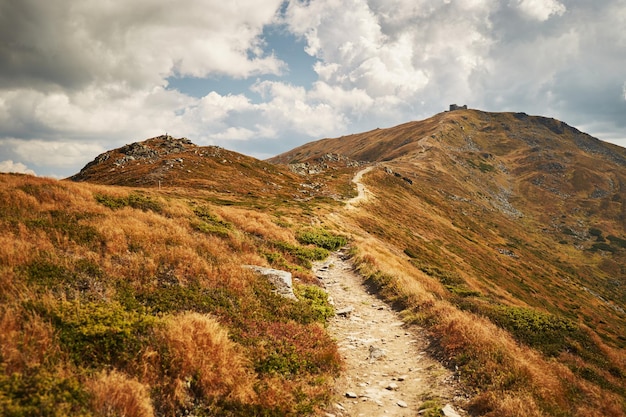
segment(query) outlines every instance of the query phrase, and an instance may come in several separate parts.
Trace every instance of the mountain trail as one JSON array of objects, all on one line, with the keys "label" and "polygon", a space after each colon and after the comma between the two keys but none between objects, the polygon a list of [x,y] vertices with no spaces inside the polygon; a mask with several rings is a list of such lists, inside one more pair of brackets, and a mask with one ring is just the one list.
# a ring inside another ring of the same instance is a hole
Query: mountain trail
[{"label": "mountain trail", "polygon": [[357,187],[358,192],[357,196],[347,201],[346,205],[346,209],[354,209],[358,203],[366,201],[369,197],[368,192],[365,186],[361,181],[363,176],[374,168],[373,166],[369,166],[357,172],[352,181]]},{"label": "mountain trail", "polygon": [[[407,326],[396,311],[378,298],[367,286],[363,277],[358,274],[348,256],[341,251],[332,253],[328,259],[314,264],[313,269],[335,306],[336,316],[330,320],[328,331],[335,338],[346,367],[335,384],[334,399],[325,417],[392,416],[416,416],[421,408],[443,407],[444,415],[450,417],[464,415],[463,411],[456,411],[451,404],[462,404],[465,398],[458,387],[458,375],[450,371],[428,354],[429,341],[424,331],[416,326]],[[358,203],[366,201],[372,195],[361,181],[362,177],[375,167],[370,166],[356,173],[352,181],[357,185],[358,195],[346,203],[345,210],[358,210]]]},{"label": "mountain trail", "polygon": [[[326,290],[335,307],[336,315],[330,321],[328,330],[337,342],[345,367],[334,388],[334,399],[326,413],[326,417],[416,416],[419,411],[441,407],[445,416],[452,417],[466,414],[461,410],[455,411],[456,404],[463,404],[465,398],[458,384],[458,375],[447,369],[428,353],[429,341],[424,330],[416,326],[407,326],[396,311],[378,298],[367,286],[363,277],[358,274],[348,256],[343,251],[333,252],[327,260],[313,264],[314,272]],[[360,179],[374,167],[370,166],[357,173],[352,181],[357,185],[358,195],[347,202],[346,210],[357,210],[356,204],[367,200],[370,194]]]},{"label": "mountain trail", "polygon": [[334,252],[327,260],[314,264],[314,271],[325,287],[336,308],[336,315],[330,322],[328,330],[337,342],[345,367],[335,386],[334,399],[325,415],[329,416],[416,416],[421,407],[438,404],[449,417],[461,415],[462,411],[449,404],[461,402],[464,398],[457,387],[457,376],[439,363],[428,354],[428,340],[422,329],[405,325],[397,313],[368,290],[362,277],[355,272],[352,263],[343,252]]}]

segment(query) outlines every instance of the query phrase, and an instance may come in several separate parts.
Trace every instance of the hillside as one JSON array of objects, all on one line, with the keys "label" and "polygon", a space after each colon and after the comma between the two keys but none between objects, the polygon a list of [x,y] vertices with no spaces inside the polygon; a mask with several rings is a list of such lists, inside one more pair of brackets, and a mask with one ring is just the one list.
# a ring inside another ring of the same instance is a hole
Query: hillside
[{"label": "hillside", "polygon": [[[310,143],[271,160],[277,162],[304,164],[330,151],[377,167],[362,179],[372,197],[340,222],[332,218],[328,223],[353,233],[365,269],[380,289],[409,319],[431,330],[446,360],[458,367],[476,393],[473,410],[478,414],[519,415],[502,405],[505,397],[526,404],[524,415],[623,415],[625,407],[626,261],[626,149],[604,143],[554,119],[515,113],[489,113],[472,110],[458,110],[396,127]],[[607,397],[598,401],[598,391]]]},{"label": "hillside", "polygon": [[[325,326],[334,313],[311,266],[343,245],[368,288],[386,301],[431,344],[423,350],[440,361],[463,387],[462,409],[472,416],[626,416],[626,150],[597,140],[555,119],[513,113],[490,113],[473,110],[457,110],[400,126],[309,143],[265,162],[216,147],[198,147],[186,139],[161,136],[103,153],[69,180],[58,181],[21,175],[1,175],[0,221],[4,231],[0,251],[0,415],[304,415],[345,414],[325,406],[341,400],[334,396],[333,385],[342,372],[342,354]],[[298,301],[278,296],[266,280],[244,265],[273,267],[292,272]],[[438,399],[426,390],[412,402],[423,404],[426,415],[437,409]]]}]

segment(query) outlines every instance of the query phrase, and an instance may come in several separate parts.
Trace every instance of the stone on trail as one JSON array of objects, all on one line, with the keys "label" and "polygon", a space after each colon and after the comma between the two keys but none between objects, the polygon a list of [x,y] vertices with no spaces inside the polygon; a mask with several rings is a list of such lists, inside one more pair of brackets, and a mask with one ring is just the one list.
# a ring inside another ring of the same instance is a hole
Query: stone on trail
[{"label": "stone on trail", "polygon": [[442,411],[445,417],[461,417],[453,408],[450,404],[448,404],[444,407],[443,407]]},{"label": "stone on trail", "polygon": [[369,361],[372,362],[377,360],[385,356],[385,352],[383,350],[372,345],[370,345],[369,350]]},{"label": "stone on trail", "polygon": [[346,392],[345,396],[348,398],[358,398],[358,395],[356,393],[352,392],[348,391],[350,392]]},{"label": "stone on trail", "polygon": [[409,405],[405,402],[401,400],[400,400],[396,403],[399,407],[403,408],[407,408],[408,406]]},{"label": "stone on trail", "polygon": [[338,316],[347,317],[353,312],[354,308],[353,306],[350,306],[337,310],[335,314]]}]

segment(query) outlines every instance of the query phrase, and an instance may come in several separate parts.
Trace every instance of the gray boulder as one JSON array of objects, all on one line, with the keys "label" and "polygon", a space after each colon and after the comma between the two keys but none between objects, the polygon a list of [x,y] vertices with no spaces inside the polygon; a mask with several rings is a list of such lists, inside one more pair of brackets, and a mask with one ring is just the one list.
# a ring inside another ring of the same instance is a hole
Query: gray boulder
[{"label": "gray boulder", "polygon": [[293,291],[292,276],[291,272],[253,265],[246,265],[245,267],[254,271],[266,277],[274,288],[276,293],[282,296],[296,301],[298,300]]}]

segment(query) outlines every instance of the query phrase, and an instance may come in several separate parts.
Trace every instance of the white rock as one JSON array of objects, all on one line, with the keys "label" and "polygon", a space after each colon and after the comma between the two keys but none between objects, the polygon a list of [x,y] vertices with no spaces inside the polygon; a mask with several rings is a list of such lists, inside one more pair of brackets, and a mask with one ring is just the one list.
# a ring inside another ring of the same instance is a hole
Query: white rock
[{"label": "white rock", "polygon": [[401,400],[400,400],[396,403],[399,407],[403,408],[407,408],[408,406],[409,405],[405,402]]},{"label": "white rock", "polygon": [[443,407],[442,411],[445,417],[461,417],[453,408],[450,404],[448,404],[444,407]]}]

